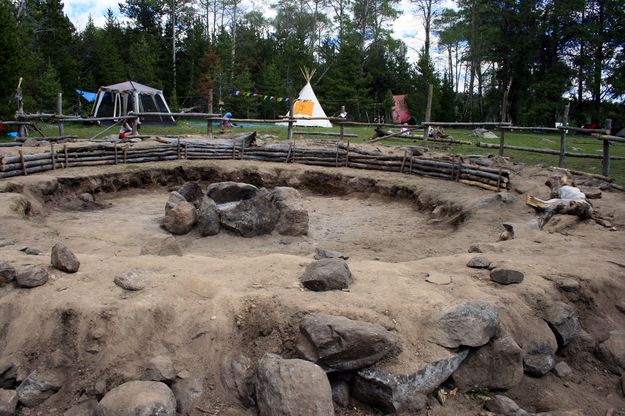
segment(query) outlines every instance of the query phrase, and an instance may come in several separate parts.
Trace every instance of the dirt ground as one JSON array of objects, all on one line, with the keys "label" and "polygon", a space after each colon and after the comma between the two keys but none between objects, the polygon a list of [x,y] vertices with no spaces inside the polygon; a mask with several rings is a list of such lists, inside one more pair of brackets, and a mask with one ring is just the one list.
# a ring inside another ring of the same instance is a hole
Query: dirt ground
[{"label": "dirt ground", "polygon": [[[242,353],[254,361],[268,351],[292,358],[299,321],[306,313],[318,311],[379,323],[396,334],[402,351],[384,364],[405,373],[450,354],[427,339],[432,322],[440,311],[469,299],[488,299],[500,307],[504,329],[517,339],[532,335],[544,303],[558,299],[576,306],[583,328],[597,343],[606,339],[610,330],[625,328],[625,315],[614,307],[625,295],[625,267],[621,249],[625,240],[625,193],[604,192],[593,204],[596,210],[612,218],[615,232],[589,221],[580,222],[570,217],[557,217],[543,230],[532,229],[533,210],[525,205],[525,194],[547,197],[549,189],[543,184],[550,172],[541,168],[522,168],[513,178],[512,203],[506,204],[492,192],[456,183],[396,174],[235,161],[211,162],[184,162],[74,169],[0,181],[0,260],[9,261],[19,269],[29,264],[50,264],[50,248],[60,240],[73,250],[82,264],[78,273],[70,275],[50,268],[53,278],[46,285],[33,289],[0,287],[0,359],[9,358],[20,362],[22,376],[37,368],[59,370],[64,376],[63,388],[43,404],[22,414],[58,415],[71,406],[100,379],[106,381],[106,391],[125,381],[140,378],[146,361],[159,354],[172,356],[178,374],[202,380],[205,387],[196,414],[253,415],[255,410],[242,407],[229,385],[227,368],[233,356]],[[185,255],[178,257],[139,256],[142,245],[150,238],[168,235],[159,225],[169,191],[183,182],[173,174],[179,165],[191,172],[208,172],[201,183],[227,179],[244,180],[265,186],[288,185],[301,189],[310,217],[310,235],[301,238],[270,235],[245,239],[223,231],[214,237],[201,237],[194,231],[177,239]],[[585,415],[605,415],[609,408],[625,408],[619,380],[589,350],[569,348],[558,353],[557,361],[566,360],[573,370],[573,376],[563,380],[550,373],[541,378],[524,377],[521,383],[506,393],[527,411],[582,409]],[[341,251],[350,256],[348,263],[355,281],[348,291],[318,293],[303,290],[298,278],[313,259],[315,246]],[[500,286],[490,282],[487,271],[466,268],[469,245],[480,244],[487,258],[499,265],[524,271],[525,279],[520,285]],[[459,395],[440,405],[434,399],[423,415],[479,415],[483,402],[478,395]],[[112,283],[115,276],[136,270],[148,281],[145,290],[128,293]],[[518,233],[514,240],[497,242],[504,221],[514,223]],[[431,271],[451,276],[452,284],[439,286],[424,280]],[[356,402],[352,409],[337,409],[337,414],[354,415],[377,414]],[[557,283],[565,278],[577,281],[581,287],[575,292],[561,292]],[[94,192],[97,206],[81,204],[75,196],[86,191]],[[43,252],[35,257],[18,250],[27,245]]]}]

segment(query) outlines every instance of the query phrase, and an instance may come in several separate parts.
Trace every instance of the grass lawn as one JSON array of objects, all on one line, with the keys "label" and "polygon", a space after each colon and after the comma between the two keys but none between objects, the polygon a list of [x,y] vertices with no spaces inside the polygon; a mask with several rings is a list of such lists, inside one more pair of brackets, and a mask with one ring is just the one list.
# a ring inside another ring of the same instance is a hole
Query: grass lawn
[{"label": "grass lawn", "polygon": [[[507,144],[511,145],[559,150],[560,135],[552,134],[506,132],[505,139]],[[163,126],[145,125],[140,129],[141,134],[159,135],[178,134],[190,134],[201,135],[206,134],[206,124],[199,121],[180,121],[176,126]],[[602,155],[602,141],[589,136],[569,135],[567,139],[567,150],[571,152]],[[117,133],[120,127],[116,126],[104,132],[102,131],[108,126],[86,126],[75,124],[65,124],[65,135],[74,135],[88,140],[99,133],[98,138]],[[505,155],[529,165],[540,164],[551,166],[558,166],[558,156],[533,153],[505,149]],[[255,130],[261,135],[272,135],[278,140],[287,140],[287,127],[268,124],[259,124],[255,125],[245,123],[242,128],[231,128],[230,131],[250,132]],[[456,154],[497,154],[498,149],[482,148],[471,145],[455,145],[431,142],[427,144],[432,148]],[[585,159],[566,157],[566,168],[601,174],[601,159]],[[470,141],[475,144],[479,141],[495,144],[499,143],[499,139],[481,139],[471,136],[469,129],[447,129],[446,132],[456,139]],[[350,138],[351,143],[365,142],[373,136],[373,127],[345,127],[345,133],[357,134],[358,138]],[[612,160],[610,175],[620,184],[625,184],[625,160]],[[419,145],[422,141],[405,138],[394,138],[379,143],[390,145]],[[615,156],[625,156],[625,143],[612,143],[611,154]],[[58,128],[53,124],[39,126],[45,135],[53,136],[58,135]],[[339,132],[338,126],[328,129],[317,129],[323,132]],[[315,131],[315,128],[296,128],[295,131],[302,130]],[[316,138],[332,140],[336,138],[320,136]],[[218,134],[219,128],[214,126],[214,132]],[[12,139],[4,138],[0,141],[11,141]],[[302,137],[315,138],[307,135]],[[421,134],[420,130],[415,134]]]}]

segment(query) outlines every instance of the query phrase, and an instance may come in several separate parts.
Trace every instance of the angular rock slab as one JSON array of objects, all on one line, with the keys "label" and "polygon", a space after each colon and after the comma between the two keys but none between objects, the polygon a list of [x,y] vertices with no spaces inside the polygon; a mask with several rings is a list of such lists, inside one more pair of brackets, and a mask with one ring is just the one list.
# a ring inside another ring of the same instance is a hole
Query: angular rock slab
[{"label": "angular rock slab", "polygon": [[129,381],[109,391],[97,405],[97,416],[176,416],[176,400],[172,391],[167,385],[161,382],[149,381]]},{"label": "angular rock slab", "polygon": [[553,331],[560,348],[565,346],[575,339],[581,333],[581,325],[580,325],[577,313],[574,307],[562,302],[554,302],[546,308],[543,315],[544,319],[552,330]]},{"label": "angular rock slab", "polygon": [[485,408],[490,411],[494,413],[498,416],[520,416],[531,415],[521,408],[511,399],[506,396],[502,395],[493,395],[485,404]]},{"label": "angular rock slab", "polygon": [[53,247],[51,253],[51,264],[57,269],[69,273],[74,273],[78,271],[80,266],[80,263],[77,258],[71,250],[62,243],[58,242]]},{"label": "angular rock slab", "polygon": [[511,337],[506,336],[494,339],[489,343],[470,353],[452,377],[457,387],[464,391],[479,387],[498,390],[508,389],[513,387],[521,381],[524,372],[523,363],[523,351]]},{"label": "angular rock slab", "polygon": [[206,193],[207,196],[212,199],[218,204],[222,204],[231,202],[244,200],[253,198],[256,195],[258,188],[250,184],[233,182],[217,182],[219,183],[214,183],[208,186]]},{"label": "angular rock slab", "polygon": [[370,366],[386,356],[393,348],[395,344],[394,338],[390,332],[380,325],[362,321],[352,320],[342,316],[336,316],[321,314],[312,314],[305,317],[300,323],[300,337],[298,341],[297,348],[307,360],[317,363],[323,367],[339,370],[354,370]]},{"label": "angular rock slab", "polygon": [[34,407],[40,404],[60,390],[62,386],[61,378],[56,374],[52,372],[39,371],[35,370],[16,388],[19,402],[27,407]]},{"label": "angular rock slab", "polygon": [[218,234],[221,228],[220,217],[219,211],[215,202],[211,199],[205,196],[203,196],[199,201],[199,205],[197,213],[198,219],[198,230],[201,236],[210,236]]},{"label": "angular rock slab", "polygon": [[177,404],[177,411],[183,415],[192,414],[204,391],[204,387],[201,379],[197,378],[188,378],[186,379],[178,379],[172,386],[172,390],[176,398]]},{"label": "angular rock slab", "polygon": [[0,285],[8,284],[15,280],[16,272],[15,268],[10,264],[4,261],[0,261]]},{"label": "angular rock slab", "polygon": [[549,344],[545,344],[535,346],[530,351],[526,351],[524,358],[523,357],[524,371],[529,375],[535,377],[541,377],[548,373],[555,365],[555,352]]},{"label": "angular rock slab", "polygon": [[166,215],[174,208],[179,204],[186,201],[186,199],[180,193],[176,191],[172,191],[165,206],[165,213]]},{"label": "angular rock slab", "polygon": [[308,212],[305,208],[301,197],[299,193],[296,189],[288,187],[276,187],[271,191],[272,199],[279,212],[279,217],[276,226],[276,231],[282,235],[298,236],[308,234],[309,218]]},{"label": "angular rock slab", "polygon": [[145,367],[144,374],[144,380],[155,381],[173,381],[176,377],[176,372],[172,361],[169,357],[161,356],[156,356],[149,360]]},{"label": "angular rock slab", "polygon": [[352,275],[347,264],[344,260],[336,258],[329,258],[315,261],[309,264],[300,279],[304,287],[310,290],[317,291],[339,290],[348,288],[352,281]]},{"label": "angular rock slab", "polygon": [[259,361],[255,376],[255,384],[257,403],[260,416],[286,416],[301,415],[334,416],[334,410],[331,387],[325,372],[317,365],[304,360],[294,359],[284,359],[272,354],[267,354]]},{"label": "angular rock slab", "polygon": [[18,398],[17,394],[15,390],[10,390],[0,389],[0,416],[14,416],[18,402]]},{"label": "angular rock slab", "polygon": [[189,233],[193,228],[197,221],[197,215],[195,207],[191,203],[184,201],[179,203],[166,214],[162,224],[163,228],[175,235],[183,235]]},{"label": "angular rock slab", "polygon": [[454,373],[468,354],[468,350],[463,350],[449,358],[425,365],[422,369],[415,373],[407,375],[396,375],[372,367],[359,370],[353,384],[353,396],[363,402],[379,408],[386,412],[416,412],[425,407],[427,400],[426,395],[432,392],[450,376]]},{"label": "angular rock slab", "polygon": [[500,284],[506,285],[520,283],[524,280],[524,275],[522,272],[510,269],[497,268],[490,271],[490,276],[491,280]]},{"label": "angular rock slab", "polygon": [[336,251],[328,250],[324,248],[320,247],[316,247],[315,250],[314,260],[319,260],[327,258],[339,258],[344,260],[348,260],[350,256],[347,256],[340,252]]},{"label": "angular rock slab", "polygon": [[244,237],[251,237],[271,233],[275,227],[279,216],[278,212],[271,201],[269,191],[262,189],[255,192],[253,197],[237,203],[229,203],[218,206],[221,224],[230,231],[237,232]]},{"label": "angular rock slab", "polygon": [[608,339],[603,342],[599,345],[599,352],[604,363],[611,372],[620,375],[625,373],[625,331],[621,330],[614,331],[610,331]]},{"label": "angular rock slab", "polygon": [[189,181],[182,185],[182,186],[177,192],[188,202],[195,204],[199,202],[203,198],[204,194],[202,189],[198,182],[194,181]]},{"label": "angular rock slab", "polygon": [[17,274],[15,280],[18,286],[26,288],[32,288],[40,286],[44,284],[48,281],[49,275],[48,271],[45,267],[38,265],[34,265],[27,268],[18,273]]},{"label": "angular rock slab", "polygon": [[430,340],[442,346],[449,348],[456,348],[460,346],[465,346],[478,347],[484,345],[494,336],[498,334],[500,327],[500,318],[499,313],[493,304],[482,300],[474,300],[456,306],[444,313],[435,324]]},{"label": "angular rock slab", "polygon": [[168,236],[164,238],[157,237],[150,239],[143,245],[141,250],[140,255],[173,256],[182,256],[183,254],[181,249],[176,240],[174,236]]}]

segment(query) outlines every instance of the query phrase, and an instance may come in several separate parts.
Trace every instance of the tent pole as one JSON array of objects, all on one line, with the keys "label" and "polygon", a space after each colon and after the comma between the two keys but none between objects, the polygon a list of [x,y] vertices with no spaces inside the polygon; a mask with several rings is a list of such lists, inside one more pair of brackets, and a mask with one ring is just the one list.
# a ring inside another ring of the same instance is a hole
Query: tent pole
[{"label": "tent pole", "polygon": [[[139,95],[138,92],[135,91],[134,95],[133,110],[135,114],[139,113],[139,103],[138,99]],[[139,121],[138,117],[137,117],[133,119],[132,126],[132,135],[137,135],[138,133],[138,121]]]},{"label": "tent pole", "polygon": [[[171,111],[166,102],[163,96],[162,92],[158,93],[158,94],[162,101],[164,105],[167,110],[168,113],[171,113]],[[173,116],[171,116],[172,122],[174,122],[175,124],[176,121]]]},{"label": "tent pole", "polygon": [[[155,106],[156,110],[160,112],[160,108],[158,106],[155,95],[151,95],[152,100]],[[159,114],[159,118],[162,123],[163,120],[162,116],[160,116]]]}]

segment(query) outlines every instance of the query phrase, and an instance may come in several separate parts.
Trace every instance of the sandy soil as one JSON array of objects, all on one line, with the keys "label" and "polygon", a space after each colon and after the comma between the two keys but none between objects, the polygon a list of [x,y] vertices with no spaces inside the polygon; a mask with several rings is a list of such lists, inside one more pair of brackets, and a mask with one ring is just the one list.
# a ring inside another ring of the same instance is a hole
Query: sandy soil
[{"label": "sandy soil", "polygon": [[[37,175],[0,182],[0,188],[23,193],[0,192],[0,239],[15,239],[15,243],[0,248],[0,257],[19,268],[28,264],[49,264],[50,247],[58,240],[72,248],[82,263],[79,272],[72,275],[53,270],[54,278],[44,286],[30,290],[0,287],[0,357],[19,360],[24,374],[38,367],[61,370],[65,381],[61,391],[29,414],[60,415],[99,380],[106,380],[107,390],[127,380],[140,378],[146,360],[161,353],[173,357],[177,372],[203,380],[205,388],[200,407],[215,414],[234,415],[255,414],[238,403],[223,372],[233,354],[240,352],[255,360],[267,351],[293,357],[298,322],[307,312],[321,311],[380,323],[397,334],[402,350],[385,365],[407,372],[425,363],[447,356],[448,351],[427,341],[432,321],[441,310],[468,299],[488,299],[500,306],[505,330],[516,338],[531,337],[545,302],[559,299],[577,306],[583,327],[597,343],[607,338],[608,331],[625,327],[625,316],[614,307],[625,293],[622,245],[625,240],[625,197],[619,193],[606,193],[593,204],[604,215],[612,215],[616,232],[593,223],[558,218],[543,232],[527,227],[535,215],[524,203],[524,192],[546,196],[548,189],[542,184],[549,172],[529,167],[513,178],[515,203],[505,205],[491,192],[454,183],[394,174],[226,161],[149,164],[131,167],[75,168],[49,176]],[[301,189],[310,215],[310,234],[304,237],[267,236],[245,239],[223,232],[217,236],[202,238],[194,232],[177,238],[185,255],[181,257],[139,256],[141,245],[150,238],[167,234],[158,226],[171,184],[95,194],[101,209],[84,210],[73,194],[86,190],[84,183],[96,183],[88,175],[145,172],[156,167],[170,169],[180,165],[212,170],[224,177],[239,178],[241,165],[270,184],[278,179]],[[527,377],[507,394],[529,411],[581,409],[588,415],[604,415],[609,408],[625,407],[618,377],[609,373],[591,352],[566,350],[558,354],[574,369],[568,381],[549,374],[539,379]],[[298,278],[313,258],[315,245],[347,253],[355,281],[349,291],[316,293],[302,290]],[[523,284],[503,287],[489,281],[488,272],[467,268],[469,245],[480,243],[490,260],[525,272]],[[428,412],[436,415],[479,414],[482,401],[461,395],[441,406],[434,400]],[[137,293],[126,292],[113,284],[114,277],[132,270],[146,277],[147,288]],[[328,172],[343,178],[344,191],[334,196],[317,192],[335,183],[310,184],[305,181],[317,172]],[[502,222],[514,222],[518,230],[516,240],[497,242]],[[450,285],[438,286],[424,281],[427,272],[445,273],[453,278]],[[556,283],[566,277],[581,283],[578,292],[561,292]],[[67,183],[69,177],[81,184],[72,192],[65,185],[48,194],[51,182]],[[353,410],[340,410],[341,414],[376,414],[357,403]],[[41,249],[41,256],[29,256],[18,250],[24,245]],[[461,207],[464,220],[458,227],[449,224],[458,212]],[[392,187],[398,184],[415,192],[411,195]],[[445,208],[440,216],[431,214],[437,205]],[[372,185],[362,193],[363,182]]]}]

